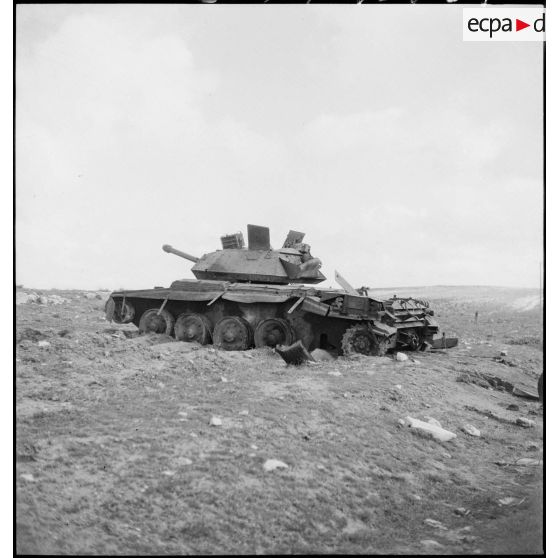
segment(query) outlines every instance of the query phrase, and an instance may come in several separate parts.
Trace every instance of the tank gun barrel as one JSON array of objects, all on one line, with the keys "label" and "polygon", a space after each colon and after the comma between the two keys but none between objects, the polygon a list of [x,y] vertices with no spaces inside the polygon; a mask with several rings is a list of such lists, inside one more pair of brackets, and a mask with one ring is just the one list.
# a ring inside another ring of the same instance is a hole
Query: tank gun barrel
[{"label": "tank gun barrel", "polygon": [[170,245],[165,244],[162,247],[163,250],[168,253],[171,253],[180,257],[188,260],[196,264],[199,260],[200,259],[196,257],[184,252],[174,248]]}]

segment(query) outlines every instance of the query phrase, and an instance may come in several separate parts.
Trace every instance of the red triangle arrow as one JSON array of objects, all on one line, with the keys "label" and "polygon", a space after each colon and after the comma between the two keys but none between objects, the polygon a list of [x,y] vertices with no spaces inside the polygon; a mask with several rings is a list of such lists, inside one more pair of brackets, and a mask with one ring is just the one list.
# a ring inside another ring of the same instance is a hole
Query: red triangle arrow
[{"label": "red triangle arrow", "polygon": [[530,26],[530,24],[526,23],[525,22],[521,20],[516,18],[516,31],[519,31],[526,28]]}]

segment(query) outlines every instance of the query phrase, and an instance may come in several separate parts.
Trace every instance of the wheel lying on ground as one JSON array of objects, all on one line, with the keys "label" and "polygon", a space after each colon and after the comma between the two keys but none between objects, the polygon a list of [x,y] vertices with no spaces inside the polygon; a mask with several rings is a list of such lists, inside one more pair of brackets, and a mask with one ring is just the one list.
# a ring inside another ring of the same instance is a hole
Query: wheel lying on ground
[{"label": "wheel lying on ground", "polygon": [[253,332],[249,323],[243,318],[235,316],[230,316],[223,318],[216,323],[213,333],[213,341],[215,346],[221,349],[230,351],[235,350],[245,350],[251,347],[253,343]]},{"label": "wheel lying on ground", "polygon": [[353,354],[362,354],[372,356],[384,356],[388,348],[388,344],[387,339],[382,339],[375,335],[365,327],[357,325],[347,329],[342,338],[342,351],[345,356],[349,356]]},{"label": "wheel lying on ground", "polygon": [[200,314],[188,313],[179,314],[174,327],[174,332],[177,340],[189,342],[197,342],[203,345],[205,345],[211,342],[211,322],[207,317]]},{"label": "wheel lying on ground", "polygon": [[159,312],[159,309],[155,308],[144,311],[140,319],[139,326],[140,333],[154,333],[172,335],[175,322],[174,317],[168,311],[164,309]]},{"label": "wheel lying on ground", "polygon": [[278,345],[291,345],[294,341],[294,333],[290,325],[286,320],[279,318],[269,318],[260,322],[256,327],[254,333],[254,339],[255,347],[274,347]]}]

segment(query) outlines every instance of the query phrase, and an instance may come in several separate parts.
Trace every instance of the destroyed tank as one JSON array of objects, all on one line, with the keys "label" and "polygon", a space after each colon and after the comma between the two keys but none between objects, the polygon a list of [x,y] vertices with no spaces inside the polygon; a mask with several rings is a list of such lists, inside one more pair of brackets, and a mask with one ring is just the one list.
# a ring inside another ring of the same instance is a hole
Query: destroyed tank
[{"label": "destroyed tank", "polygon": [[254,347],[287,347],[296,343],[308,351],[319,348],[345,355],[356,353],[368,355],[381,355],[392,349],[412,350],[449,347],[458,342],[439,335],[439,329],[427,302],[409,298],[394,298],[383,301],[369,296],[366,287],[355,291],[336,271],[336,279],[344,289],[320,288],[314,286],[326,279],[320,270],[321,261],[311,255],[309,245],[303,243],[304,233],[290,230],[281,249],[275,250],[271,247],[268,227],[248,225],[248,247],[241,232],[221,237],[222,249],[196,257],[164,244],[163,250],[193,262],[191,270],[196,278],[176,280],[167,288],[158,287],[144,290],[122,290],[111,293],[105,308],[106,318],[119,324],[134,323],[142,333],[158,333],[173,336],[178,340],[213,345],[223,350],[244,350]]}]

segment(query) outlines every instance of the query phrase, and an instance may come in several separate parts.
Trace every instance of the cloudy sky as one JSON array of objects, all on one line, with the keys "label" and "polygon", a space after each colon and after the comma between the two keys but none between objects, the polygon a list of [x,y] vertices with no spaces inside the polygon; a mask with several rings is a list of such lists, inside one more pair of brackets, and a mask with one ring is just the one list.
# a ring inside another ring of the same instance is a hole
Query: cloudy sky
[{"label": "cloudy sky", "polygon": [[16,36],[16,282],[36,288],[147,288],[191,276],[190,264],[160,250],[165,242],[196,255],[218,249],[220,235],[246,229],[246,223],[270,226],[273,246],[279,247],[289,229],[305,231],[314,256],[322,259],[329,286],[336,268],[353,284],[380,287],[436,284],[538,286],[542,246],[542,44],[522,42],[462,42],[462,8],[457,6],[179,5],[18,5]]}]

